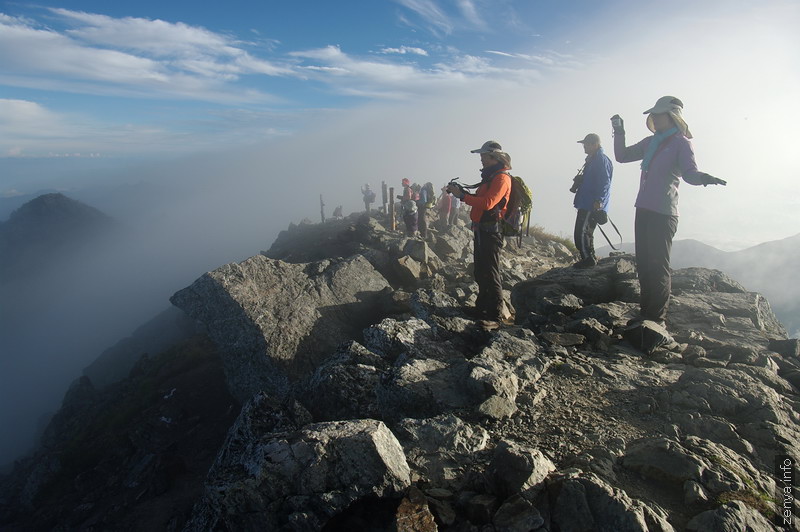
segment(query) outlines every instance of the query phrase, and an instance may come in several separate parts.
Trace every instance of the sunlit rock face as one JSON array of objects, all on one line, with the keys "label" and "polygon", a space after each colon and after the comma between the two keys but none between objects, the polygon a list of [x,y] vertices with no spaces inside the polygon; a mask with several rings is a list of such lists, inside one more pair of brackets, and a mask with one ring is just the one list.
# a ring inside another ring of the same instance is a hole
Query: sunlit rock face
[{"label": "sunlit rock face", "polygon": [[292,264],[257,255],[241,263],[226,265],[203,276],[190,286],[174,295],[171,301],[203,324],[221,351],[231,392],[243,401],[262,389],[281,396],[287,392],[290,378],[309,372],[324,360],[338,343],[353,337],[370,321],[377,298],[382,290],[389,287],[388,282],[360,255],[336,261],[328,260],[305,264]]}]

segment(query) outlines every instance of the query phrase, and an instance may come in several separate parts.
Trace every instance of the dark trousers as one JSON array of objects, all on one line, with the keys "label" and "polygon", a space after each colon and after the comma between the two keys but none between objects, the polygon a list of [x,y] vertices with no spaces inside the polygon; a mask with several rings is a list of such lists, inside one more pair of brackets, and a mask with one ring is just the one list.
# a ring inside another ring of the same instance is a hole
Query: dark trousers
[{"label": "dark trousers", "polygon": [[409,236],[414,236],[414,235],[418,228],[418,221],[417,214],[415,211],[414,213],[406,214],[403,217],[404,222],[406,227],[406,235]]},{"label": "dark trousers", "polygon": [[671,290],[671,281],[670,258],[672,239],[677,229],[678,221],[678,216],[665,215],[644,209],[636,209],[635,222],[635,249],[637,269],[641,288],[641,298],[640,303],[642,316],[647,319],[659,321],[665,320],[667,312]]},{"label": "dark trousers", "polygon": [[574,243],[580,254],[581,259],[585,259],[588,257],[595,257],[594,242],[593,236],[597,225],[590,215],[592,211],[585,209],[578,209],[576,219],[574,231]]},{"label": "dark trousers", "polygon": [[487,319],[496,320],[500,318],[502,307],[502,283],[500,273],[500,253],[503,243],[503,236],[499,233],[492,233],[476,229],[474,239],[474,276],[479,288],[476,304],[476,308],[484,313]]},{"label": "dark trousers", "polygon": [[418,229],[421,237],[426,239],[427,235],[427,211],[428,209],[426,205],[418,207]]}]

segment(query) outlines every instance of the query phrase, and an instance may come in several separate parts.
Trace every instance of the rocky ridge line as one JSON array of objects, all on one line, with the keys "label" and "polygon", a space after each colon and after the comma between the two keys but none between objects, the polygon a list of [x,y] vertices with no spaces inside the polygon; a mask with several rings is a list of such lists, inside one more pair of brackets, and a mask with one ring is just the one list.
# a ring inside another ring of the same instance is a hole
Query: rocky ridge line
[{"label": "rocky ridge line", "polygon": [[570,269],[571,253],[558,243],[532,237],[503,251],[503,280],[508,302],[516,311],[516,323],[491,334],[481,330],[463,313],[478,291],[470,276],[470,231],[461,225],[435,233],[428,243],[389,232],[378,218],[354,217],[333,223],[292,226],[261,256],[211,272],[173,297],[173,302],[202,323],[217,347],[230,393],[244,403],[206,478],[203,495],[187,519],[172,518],[171,530],[226,530],[774,530],[780,502],[773,467],[775,456],[800,449],[800,344],[788,337],[765,301],[719,271],[691,268],[675,272],[668,334],[654,325],[634,336],[624,326],[637,307],[638,285],[633,258],[623,255],[604,259],[592,270]]}]

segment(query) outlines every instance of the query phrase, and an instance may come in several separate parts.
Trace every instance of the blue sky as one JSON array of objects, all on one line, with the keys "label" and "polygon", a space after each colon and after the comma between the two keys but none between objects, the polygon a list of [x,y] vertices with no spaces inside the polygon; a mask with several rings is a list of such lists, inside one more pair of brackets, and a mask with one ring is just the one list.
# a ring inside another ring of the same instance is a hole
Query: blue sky
[{"label": "blue sky", "polygon": [[[681,202],[700,215],[684,222],[682,236],[740,245],[792,235],[800,225],[794,180],[800,162],[793,142],[798,114],[800,4],[796,0],[673,2],[668,5],[635,1],[571,2],[515,0],[388,0],[384,1],[206,2],[1,2],[0,11],[0,195],[24,193],[55,184],[69,189],[69,177],[95,169],[108,183],[132,161],[233,153],[246,147],[263,154],[302,145],[304,154],[287,164],[313,188],[320,184],[307,176],[324,171],[315,162],[325,159],[328,168],[352,165],[353,155],[329,149],[332,145],[368,147],[359,166],[346,177],[348,190],[376,176],[397,181],[422,165],[441,176],[470,174],[475,164],[465,153],[488,138],[500,139],[542,195],[541,224],[557,233],[571,233],[570,196],[555,179],[571,179],[582,160],[573,140],[595,130],[610,145],[608,116],[621,113],[632,137],[647,135],[640,113],[665,93],[684,99],[701,169],[728,179],[730,187],[711,202],[708,194],[690,190]],[[615,187],[613,206],[626,207],[623,223],[628,225],[636,186],[636,165],[617,166],[617,179],[629,184]],[[754,213],[755,222],[738,221],[721,233],[713,221],[745,206]],[[355,210],[359,198],[341,195],[330,199]],[[235,167],[235,174],[256,176],[255,168]],[[252,163],[273,166],[279,155]],[[315,212],[311,199],[302,215]]]},{"label": "blue sky", "polygon": [[[18,123],[15,137],[3,135],[0,155],[40,156],[73,153],[104,156],[137,150],[107,137],[118,135],[136,139],[139,151],[158,150],[158,144],[176,138],[244,127],[263,137],[290,133],[312,110],[349,108],[371,100],[408,100],[459,88],[491,75],[528,84],[547,71],[574,65],[576,50],[564,35],[578,19],[592,17],[599,8],[595,2],[574,3],[565,11],[548,2],[437,2],[425,0],[345,2],[88,2],[28,3],[5,2],[0,17],[0,83],[5,121],[27,122],[29,130]],[[106,141],[91,145],[94,136],[106,136]]]}]

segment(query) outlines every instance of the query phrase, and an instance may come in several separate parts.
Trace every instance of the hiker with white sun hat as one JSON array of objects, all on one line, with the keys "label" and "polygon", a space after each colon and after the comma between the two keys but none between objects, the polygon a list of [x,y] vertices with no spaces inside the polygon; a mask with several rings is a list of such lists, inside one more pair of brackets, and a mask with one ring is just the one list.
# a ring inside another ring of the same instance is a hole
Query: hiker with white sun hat
[{"label": "hiker with white sun hat", "polygon": [[681,179],[691,185],[726,185],[726,181],[698,171],[691,142],[692,135],[683,116],[684,102],[673,96],[662,96],[653,107],[645,111],[647,127],[653,134],[630,146],[626,146],[625,130],[622,118],[615,114],[611,119],[613,129],[615,158],[618,163],[641,161],[640,187],[635,204],[635,247],[636,261],[641,290],[640,305],[641,315],[632,321],[651,320],[665,326],[671,290],[670,256],[672,240],[678,226],[678,189]]}]

